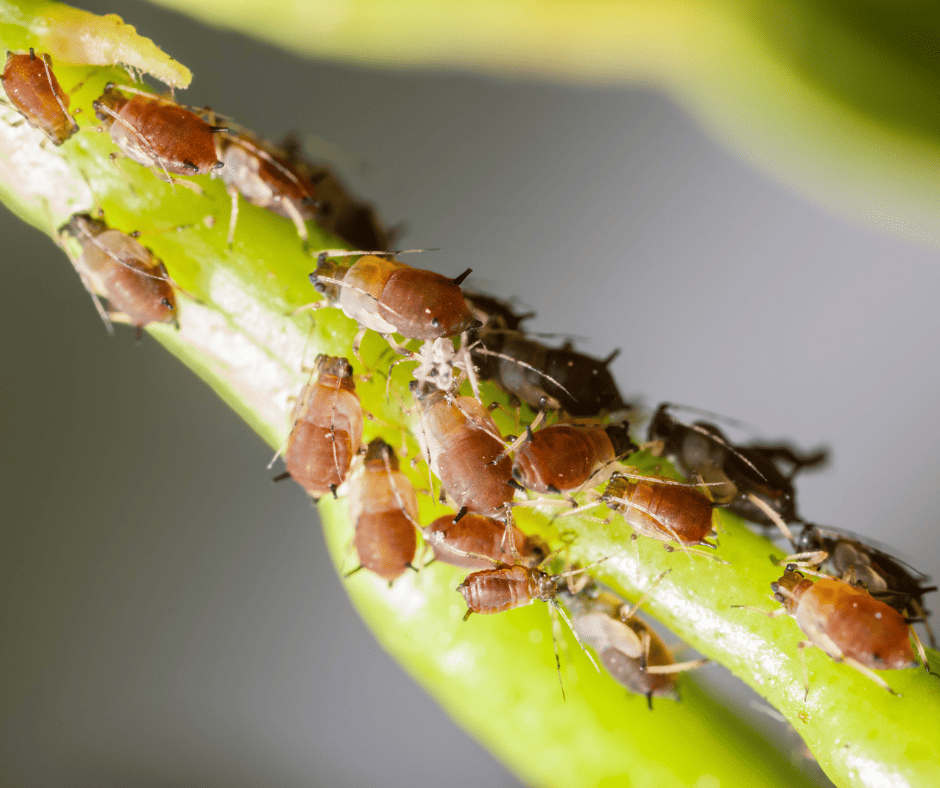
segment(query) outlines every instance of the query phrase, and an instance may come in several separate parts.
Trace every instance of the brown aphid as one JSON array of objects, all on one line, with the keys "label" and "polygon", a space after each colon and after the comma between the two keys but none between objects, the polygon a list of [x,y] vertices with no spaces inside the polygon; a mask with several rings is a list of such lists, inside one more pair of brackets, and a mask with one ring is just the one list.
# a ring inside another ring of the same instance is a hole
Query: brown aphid
[{"label": "brown aphid", "polygon": [[461,517],[451,513],[438,518],[423,530],[425,542],[432,547],[435,560],[462,568],[481,569],[491,568],[496,564],[510,564],[517,562],[530,567],[539,566],[549,552],[547,544],[538,536],[527,536],[513,524],[508,535],[506,523],[481,515],[468,513]]},{"label": "brown aphid", "polygon": [[511,460],[504,453],[504,445],[492,416],[482,403],[471,397],[453,397],[439,390],[432,390],[413,381],[411,388],[421,408],[421,424],[418,435],[431,469],[440,480],[444,490],[461,509],[493,517],[504,514],[514,495]]},{"label": "brown aphid", "polygon": [[617,459],[637,450],[637,446],[629,436],[629,426],[625,424],[602,426],[582,426],[555,424],[533,432],[528,428],[526,439],[518,448],[513,465],[513,476],[523,487],[538,493],[576,492],[586,488],[596,486],[608,478]]},{"label": "brown aphid", "polygon": [[473,613],[486,614],[493,614],[528,605],[538,600],[555,604],[563,575],[552,575],[537,568],[532,568],[518,564],[512,564],[482,570],[469,574],[457,589],[464,597],[468,606],[464,621]]},{"label": "brown aphid", "polygon": [[[809,645],[820,648],[836,661],[848,664],[893,694],[891,687],[872,670],[897,670],[918,665],[911,643],[912,630],[901,614],[886,604],[875,599],[864,589],[828,577],[814,583],[795,571],[787,571],[780,579],[771,584],[775,599],[783,605],[782,609],[772,612],[771,616],[792,615],[808,639],[799,644],[801,650]],[[922,647],[917,640],[925,668],[929,669]]]},{"label": "brown aphid", "polygon": [[306,242],[308,237],[305,221],[315,219],[319,210],[314,177],[299,170],[284,150],[248,131],[228,124],[229,130],[219,134],[222,166],[211,174],[224,182],[232,200],[228,239],[231,246],[237,221],[239,194],[252,205],[267,209],[292,221],[302,241]]},{"label": "brown aphid", "polygon": [[368,569],[391,583],[412,565],[417,548],[418,504],[415,491],[409,479],[399,471],[399,462],[394,450],[379,437],[369,443],[361,472],[352,476],[349,485],[349,502],[351,519],[355,528],[354,545],[362,568]]},{"label": "brown aphid", "polygon": [[110,228],[102,221],[87,214],[76,214],[60,231],[77,239],[82,248],[82,255],[76,262],[76,267],[93,296],[97,291],[107,297],[109,310],[101,313],[110,329],[110,319],[124,320],[139,329],[150,323],[172,323],[178,321],[174,291],[163,263],[133,237],[118,230]]},{"label": "brown aphid", "polygon": [[361,446],[363,427],[363,410],[355,390],[352,367],[346,359],[322,355],[316,358],[315,369],[316,379],[307,384],[298,399],[294,415],[295,419],[284,452],[286,473],[316,499],[335,491],[347,476],[354,456]]},{"label": "brown aphid", "polygon": [[386,335],[397,333],[409,339],[430,340],[455,336],[477,324],[460,290],[460,284],[471,273],[469,269],[453,280],[434,272],[409,266],[395,259],[367,254],[348,267],[328,258],[325,251],[319,256],[317,269],[309,277],[316,290],[364,328]]},{"label": "brown aphid", "polygon": [[[221,160],[217,133],[223,128],[211,125],[190,110],[173,101],[131,88],[108,83],[102,96],[93,102],[96,117],[103,122],[116,146],[130,159],[163,175],[168,181],[170,175],[192,176],[209,173],[224,166]],[[131,93],[130,99],[123,93]]]},{"label": "brown aphid", "polygon": [[620,473],[614,473],[601,499],[610,509],[620,514],[635,531],[634,538],[637,534],[666,542],[677,542],[683,547],[694,545],[715,546],[704,539],[712,532],[713,503],[701,492],[693,487],[664,479],[644,478],[632,479]]},{"label": "brown aphid", "polygon": [[578,592],[563,588],[559,595],[559,602],[567,608],[574,628],[581,642],[594,649],[602,665],[613,679],[631,693],[645,696],[651,710],[653,697],[664,697],[679,701],[676,685],[677,673],[705,664],[706,660],[696,660],[676,664],[672,653],[655,631],[634,615],[636,607],[631,608],[626,602],[610,592],[602,590],[592,581]]},{"label": "brown aphid", "polygon": [[7,53],[7,59],[0,80],[11,104],[26,119],[27,123],[43,132],[55,145],[60,145],[78,131],[79,127],[68,111],[70,97],[60,86],[53,72],[51,57],[47,54],[37,55],[31,47],[27,54]]}]

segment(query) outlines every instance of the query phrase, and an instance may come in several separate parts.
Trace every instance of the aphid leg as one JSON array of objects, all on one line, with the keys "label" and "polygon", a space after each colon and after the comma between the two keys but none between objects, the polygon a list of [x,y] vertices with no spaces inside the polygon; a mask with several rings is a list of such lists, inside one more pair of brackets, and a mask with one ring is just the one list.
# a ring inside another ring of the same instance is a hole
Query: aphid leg
[{"label": "aphid leg", "polygon": [[[788,615],[786,609],[782,607],[774,610],[766,610],[746,605],[730,605],[730,609],[739,609],[759,613],[769,618],[776,618]],[[784,588],[781,592],[785,592]]]},{"label": "aphid leg", "polygon": [[563,684],[561,669],[561,664],[558,643],[558,638],[556,633],[557,619],[554,614],[555,610],[561,609],[552,600],[548,606],[553,649],[556,663],[556,668],[562,695],[563,701],[566,701],[566,696]]},{"label": "aphid leg", "polygon": [[873,671],[862,664],[853,658],[845,656],[840,661],[860,672],[893,695],[901,696],[895,692],[887,682]]},{"label": "aphid leg", "polygon": [[758,496],[753,493],[748,493],[746,497],[771,520],[791,544],[794,542],[794,537],[788,526],[778,513],[773,510],[767,503]]},{"label": "aphid leg", "polygon": [[628,608],[626,604],[622,606],[620,612],[620,616],[622,621],[626,622],[635,615],[636,612],[649,595],[655,588],[672,570],[668,569],[658,575],[644,592],[633,605]]},{"label": "aphid leg", "polygon": [[706,658],[694,660],[679,663],[674,663],[670,665],[656,666],[648,666],[643,670],[650,674],[665,674],[682,672],[708,664],[710,660]]},{"label": "aphid leg", "polygon": [[553,599],[550,606],[557,611],[572,633],[579,646],[588,658],[599,674],[602,672],[598,664],[580,638],[568,615],[560,605]]},{"label": "aphid leg", "polygon": [[359,349],[362,341],[365,336],[368,329],[361,326],[353,340],[352,347],[354,355],[361,365],[365,366],[365,365],[359,353]]},{"label": "aphid leg", "polygon": [[785,557],[776,563],[782,566],[791,564],[796,567],[810,567],[819,566],[825,562],[829,555],[828,551],[822,550],[817,551],[810,551],[792,554]]},{"label": "aphid leg", "polygon": [[[292,477],[288,471],[284,471],[284,472],[272,478],[272,482],[278,482]],[[270,464],[268,467],[270,468]],[[273,459],[272,462],[273,464]]]},{"label": "aphid leg", "polygon": [[306,225],[298,209],[293,200],[283,198],[278,202],[284,209],[295,226],[299,237],[305,250],[309,250],[308,233]]},{"label": "aphid leg", "polygon": [[231,199],[231,208],[230,213],[229,226],[226,243],[230,251],[233,247],[234,236],[238,218],[239,208],[239,193],[237,189],[230,186],[227,190]]},{"label": "aphid leg", "polygon": [[927,673],[940,678],[940,675],[931,671],[925,650],[921,640],[912,626],[909,626],[910,634],[914,641],[918,654]]},{"label": "aphid leg", "polygon": [[363,567],[361,564],[350,571],[343,574],[343,579],[346,580],[353,575],[360,571]]}]

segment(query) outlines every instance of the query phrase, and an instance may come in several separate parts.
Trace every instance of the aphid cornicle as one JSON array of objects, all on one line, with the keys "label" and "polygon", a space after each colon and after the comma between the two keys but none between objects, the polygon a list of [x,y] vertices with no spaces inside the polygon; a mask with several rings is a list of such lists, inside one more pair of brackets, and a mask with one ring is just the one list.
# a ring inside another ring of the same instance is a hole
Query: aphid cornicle
[{"label": "aphid cornicle", "polygon": [[601,498],[611,510],[621,514],[638,535],[646,536],[665,542],[676,542],[683,546],[694,545],[715,546],[705,540],[713,528],[713,504],[703,493],[691,486],[652,478],[632,479],[619,473],[614,473]]},{"label": "aphid cornicle", "polygon": [[601,427],[556,424],[534,431],[528,430],[525,441],[518,448],[513,464],[513,476],[523,487],[538,493],[576,492],[590,486],[596,486],[607,479],[614,467],[615,460],[637,450],[636,444],[630,439],[628,424],[618,424]]},{"label": "aphid cornicle", "polygon": [[[658,408],[649,426],[648,439],[661,443],[663,454],[676,462],[679,470],[688,476],[693,476],[710,485],[709,489],[714,499],[745,519],[762,526],[780,525],[771,515],[776,514],[785,524],[798,521],[793,478],[801,469],[819,467],[828,459],[825,450],[802,456],[787,445],[733,445],[715,425],[700,421],[689,426],[668,414],[670,403],[663,403]],[[790,473],[786,475],[780,470],[780,461],[791,465]]]},{"label": "aphid cornicle", "polygon": [[472,512],[494,517],[504,514],[507,506],[513,499],[512,462],[504,453],[504,443],[500,440],[498,428],[484,405],[473,397],[453,397],[439,390],[432,390],[413,381],[410,387],[421,408],[421,423],[418,436],[432,471],[440,480],[444,490],[458,506]]},{"label": "aphid cornicle", "polygon": [[[217,132],[223,129],[211,125],[191,111],[172,101],[128,87],[119,87],[109,82],[103,95],[93,102],[96,117],[103,122],[116,146],[129,158],[141,165],[152,169],[157,176],[207,174],[222,167]],[[130,99],[123,93],[131,93]]]},{"label": "aphid cornicle", "polygon": [[931,646],[935,648],[935,637],[928,620],[928,614],[923,605],[923,598],[928,592],[936,591],[938,587],[926,585],[930,578],[903,562],[852,534],[807,523],[794,543],[797,554],[789,557],[788,561],[800,560],[850,584],[864,587],[873,597],[895,609],[906,618],[923,624]]},{"label": "aphid cornicle", "polygon": [[353,458],[361,445],[363,428],[363,410],[355,390],[352,367],[346,359],[322,355],[317,356],[315,365],[316,379],[307,384],[298,399],[295,408],[293,425],[284,452],[286,473],[316,499],[335,490],[346,478]]},{"label": "aphid cornicle", "polygon": [[499,563],[508,565],[518,561],[527,566],[538,566],[549,552],[547,544],[539,537],[526,535],[514,525],[511,526],[511,544],[505,523],[486,516],[468,513],[459,518],[453,513],[439,517],[423,530],[425,542],[432,548],[436,560],[462,568],[487,569]]},{"label": "aphid cornicle", "polygon": [[317,270],[310,274],[310,281],[320,293],[363,327],[385,335],[397,333],[409,339],[430,340],[455,336],[476,323],[462,295],[460,284],[469,273],[469,269],[453,280],[431,271],[412,267],[390,257],[366,255],[348,267],[330,259],[324,253],[319,256]]},{"label": "aphid cornicle", "polygon": [[[102,221],[87,214],[77,214],[59,231],[75,238],[82,246],[82,254],[75,264],[86,285],[94,297],[97,291],[108,299],[109,312],[102,315],[106,319],[125,320],[139,329],[150,323],[171,323],[177,320],[176,299],[166,269],[160,261],[134,238],[118,230],[110,228]],[[92,282],[85,281],[86,275]]]},{"label": "aphid cornicle", "polygon": [[391,583],[412,565],[417,548],[418,504],[415,491],[409,479],[399,471],[399,462],[394,450],[379,437],[369,443],[361,471],[352,475],[349,484],[349,503],[351,520],[355,528],[354,545],[362,568],[368,569]]},{"label": "aphid cornicle", "polygon": [[29,52],[24,54],[7,53],[7,59],[0,80],[10,102],[29,124],[43,132],[55,145],[60,145],[78,131],[79,127],[68,111],[70,97],[61,88],[53,72],[51,57],[47,54],[37,55],[31,47]]},{"label": "aphid cornicle", "polygon": [[[897,670],[918,665],[911,644],[912,630],[901,614],[873,597],[865,590],[831,578],[824,578],[814,583],[795,571],[788,571],[771,585],[775,598],[784,607],[768,615],[775,616],[791,614],[808,639],[799,644],[801,649],[809,645],[820,648],[836,661],[845,662],[893,694],[892,688],[872,670]],[[925,668],[930,669],[923,654]]]},{"label": "aphid cornicle", "polygon": [[286,153],[271,143],[246,130],[228,124],[228,131],[219,133],[220,156],[223,166],[211,174],[224,182],[232,200],[228,239],[228,243],[232,244],[238,213],[238,200],[239,194],[249,203],[269,210],[292,221],[302,241],[306,241],[308,236],[305,222],[318,216],[315,181],[292,165]]},{"label": "aphid cornicle", "polygon": [[479,377],[494,382],[506,391],[532,407],[550,410],[562,410],[576,417],[593,417],[603,413],[628,409],[608,368],[617,351],[605,359],[597,359],[574,350],[569,342],[559,348],[548,347],[517,331],[496,329],[481,332],[478,343],[469,350],[478,369]]}]

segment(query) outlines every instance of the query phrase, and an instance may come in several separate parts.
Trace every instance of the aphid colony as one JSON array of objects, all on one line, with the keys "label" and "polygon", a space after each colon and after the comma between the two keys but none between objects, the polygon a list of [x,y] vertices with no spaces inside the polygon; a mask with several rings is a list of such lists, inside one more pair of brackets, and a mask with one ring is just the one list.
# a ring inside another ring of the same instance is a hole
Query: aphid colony
[{"label": "aphid colony", "polygon": [[[92,108],[119,152],[171,186],[192,175],[221,178],[231,198],[227,243],[234,242],[240,199],[291,220],[305,249],[312,220],[362,251],[338,254],[321,252],[308,279],[321,298],[310,307],[337,307],[361,326],[352,350],[358,360],[361,336],[369,330],[384,336],[403,361],[412,361],[415,462],[423,458],[453,510],[422,524],[416,489],[392,447],[379,437],[363,446],[364,414],[349,359],[321,355],[297,399],[283,453],[286,471],[313,498],[347,496],[358,566],[392,584],[408,570],[420,571],[419,536],[432,560],[472,570],[458,587],[470,614],[494,614],[543,600],[564,617],[581,646],[591,648],[614,681],[644,697],[675,697],[675,675],[702,662],[675,663],[669,649],[623,600],[583,574],[591,567],[548,571],[560,558],[538,535],[523,533],[513,521],[514,508],[554,504],[562,514],[605,506],[633,528],[633,539],[648,537],[693,556],[708,555],[715,507],[725,507],[758,526],[775,526],[794,546],[784,574],[771,587],[781,607],[768,615],[792,615],[811,644],[891,690],[874,671],[916,666],[912,638],[927,671],[926,655],[910,624],[922,622],[933,645],[923,601],[927,578],[886,553],[849,534],[804,523],[797,514],[794,475],[825,463],[826,451],[804,455],[785,445],[733,444],[714,423],[678,421],[667,402],[655,410],[642,448],[630,435],[630,410],[608,368],[617,351],[601,361],[565,345],[550,348],[522,330],[527,317],[497,298],[461,290],[469,270],[451,278],[404,263],[387,250],[391,238],[368,205],[354,199],[328,169],[304,161],[295,142],[271,143],[206,109],[194,109],[132,87],[108,84]],[[179,323],[176,285],[161,262],[133,237],[88,214],[77,214],[59,231],[82,249],[73,262],[105,322],[124,321],[140,329],[151,323]],[[1,81],[10,105],[57,146],[79,131],[48,55],[30,51],[8,54]],[[526,406],[537,412],[518,438],[504,435],[479,393],[479,381],[490,381],[506,393],[518,427]],[[674,462],[691,482],[638,473],[626,460],[641,449]],[[809,574],[828,573],[815,582],[796,570],[803,566]],[[802,524],[798,538],[789,528]]]}]

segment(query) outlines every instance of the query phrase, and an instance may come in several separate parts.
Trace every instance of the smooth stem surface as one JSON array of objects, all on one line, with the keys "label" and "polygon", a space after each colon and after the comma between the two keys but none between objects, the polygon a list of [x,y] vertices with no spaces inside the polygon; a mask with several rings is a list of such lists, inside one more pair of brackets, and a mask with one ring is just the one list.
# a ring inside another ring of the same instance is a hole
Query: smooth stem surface
[{"label": "smooth stem surface", "polygon": [[[345,584],[381,643],[459,720],[524,779],[540,786],[800,786],[806,782],[741,721],[686,677],[680,683],[684,703],[659,702],[651,715],[643,698],[630,697],[607,677],[596,674],[568,636],[563,676],[569,700],[561,701],[545,605],[462,622],[461,571],[438,564],[400,579],[392,588],[362,571]],[[219,182],[199,178],[204,195],[166,185],[132,162],[111,163],[109,136],[91,131],[91,103],[109,80],[128,83],[120,70],[98,69],[74,98],[83,130],[59,149],[41,143],[41,136],[3,109],[0,124],[0,190],[11,209],[50,235],[76,210],[91,210],[96,199],[112,227],[149,232],[145,240],[188,294],[181,296],[181,331],[159,325],[151,332],[203,378],[275,448],[288,434],[290,402],[308,378],[302,367],[319,352],[348,356],[356,326],[335,309],[290,314],[314,297],[306,276],[313,267],[289,221],[243,204],[234,250],[226,249],[228,198]],[[570,559],[585,563],[608,557],[595,574],[634,599],[665,567],[674,570],[643,605],[682,638],[756,688],[796,726],[833,779],[840,785],[927,785],[940,783],[940,745],[933,734],[940,716],[940,682],[914,670],[884,674],[903,698],[893,697],[859,675],[818,653],[810,654],[810,693],[806,703],[795,646],[800,637],[794,622],[730,608],[733,603],[771,609],[768,584],[782,572],[767,559],[774,547],[729,518],[722,518],[720,564],[665,551],[661,544],[641,539],[637,566],[627,528],[620,519],[605,527],[589,519],[561,518],[551,524],[547,516],[531,511],[520,516],[520,527],[557,538],[562,531],[576,535]],[[413,425],[414,415],[407,412],[409,364],[396,366],[388,400],[385,396],[386,343],[372,334],[363,345],[364,370],[378,373],[357,387],[364,405],[379,421],[367,423],[366,440],[379,434],[414,457],[417,444],[401,430]],[[345,500],[320,502],[328,542],[337,565],[349,569],[350,528]],[[42,37],[9,23],[6,15],[2,43],[8,49],[43,48]],[[55,64],[65,83],[76,84],[90,69]],[[314,248],[335,248],[341,244],[309,225]],[[443,511],[431,495],[421,495],[423,522]],[[419,489],[428,489],[427,468],[422,462],[411,475]],[[486,396],[506,400],[488,387]],[[220,217],[211,228],[204,218]]]}]

